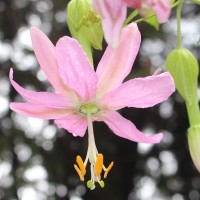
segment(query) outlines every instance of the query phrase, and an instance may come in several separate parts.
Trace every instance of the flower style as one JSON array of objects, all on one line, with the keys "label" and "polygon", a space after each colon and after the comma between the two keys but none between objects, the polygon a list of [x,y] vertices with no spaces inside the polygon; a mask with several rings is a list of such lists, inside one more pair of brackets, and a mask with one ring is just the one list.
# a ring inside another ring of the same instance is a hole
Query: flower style
[{"label": "flower style", "polygon": [[41,31],[36,28],[31,28],[31,35],[33,48],[40,65],[56,92],[55,94],[47,92],[34,92],[23,88],[13,80],[13,69],[10,70],[10,79],[11,83],[21,96],[27,100],[27,103],[11,103],[10,106],[12,110],[27,116],[43,119],[53,119],[57,126],[66,130],[76,136],[84,136],[88,126],[88,149],[86,158],[84,162],[80,156],[76,157],[77,164],[74,165],[75,169],[83,182],[86,172],[86,166],[89,160],[91,171],[91,179],[86,183],[91,190],[95,187],[95,182],[99,183],[101,187],[104,187],[104,183],[101,179],[101,174],[103,170],[105,179],[109,171],[113,167],[113,162],[106,168],[103,163],[103,155],[98,153],[94,139],[93,126],[93,121],[104,121],[114,133],[119,136],[136,142],[151,143],[159,143],[163,136],[162,133],[148,136],[139,131],[130,121],[122,117],[116,110],[126,107],[131,107],[144,108],[153,106],[167,99],[175,90],[174,82],[170,74],[166,72],[159,75],[155,75],[144,78],[136,78],[123,83],[124,78],[130,73],[132,66],[139,49],[141,40],[141,36],[136,24],[132,23],[122,30],[122,34],[118,48],[114,49],[108,46],[95,72],[90,64],[86,55],[82,48],[76,40],[67,36],[60,38],[55,47]]},{"label": "flower style", "polygon": [[93,0],[93,8],[102,19],[102,23],[104,34],[105,39],[109,45],[110,45],[114,48],[116,48],[119,42],[122,27],[124,22],[126,18],[127,11],[127,7],[130,7],[139,10],[140,14],[146,17],[149,15],[149,11],[151,10],[155,11],[159,23],[166,23],[170,15],[171,9],[171,0],[114,0],[114,2],[109,0]]}]

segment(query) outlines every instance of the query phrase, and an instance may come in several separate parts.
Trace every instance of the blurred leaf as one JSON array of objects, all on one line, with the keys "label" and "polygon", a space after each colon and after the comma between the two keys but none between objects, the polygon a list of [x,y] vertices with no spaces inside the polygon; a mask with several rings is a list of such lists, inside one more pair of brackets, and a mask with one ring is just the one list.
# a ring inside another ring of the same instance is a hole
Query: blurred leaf
[{"label": "blurred leaf", "polygon": [[147,19],[145,19],[145,22],[152,26],[158,31],[159,29],[159,24],[156,16],[154,11],[149,11],[149,16],[151,16]]}]

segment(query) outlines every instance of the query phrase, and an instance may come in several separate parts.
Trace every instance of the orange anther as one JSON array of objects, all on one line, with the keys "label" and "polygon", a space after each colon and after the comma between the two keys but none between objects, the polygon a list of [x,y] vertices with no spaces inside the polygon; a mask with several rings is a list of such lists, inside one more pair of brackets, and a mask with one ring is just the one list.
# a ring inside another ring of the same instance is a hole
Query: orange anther
[{"label": "orange anther", "polygon": [[103,155],[101,154],[99,154],[98,153],[96,162],[95,167],[95,171],[97,175],[100,175],[102,171],[103,167]]},{"label": "orange anther", "polygon": [[104,178],[107,178],[108,172],[110,171],[114,164],[114,162],[111,162],[107,169],[106,170],[104,174]]},{"label": "orange anther", "polygon": [[74,166],[74,167],[76,171],[79,176],[81,181],[84,181],[84,176],[83,176],[81,171],[75,163]]},{"label": "orange anther", "polygon": [[86,169],[83,162],[82,158],[78,155],[76,158],[76,162],[77,162],[81,172],[83,176],[86,174]]}]

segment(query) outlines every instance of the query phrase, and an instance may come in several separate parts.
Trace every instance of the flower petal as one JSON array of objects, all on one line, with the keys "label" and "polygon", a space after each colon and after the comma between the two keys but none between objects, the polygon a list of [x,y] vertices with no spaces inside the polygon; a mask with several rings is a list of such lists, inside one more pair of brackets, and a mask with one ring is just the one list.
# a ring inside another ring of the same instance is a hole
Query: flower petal
[{"label": "flower petal", "polygon": [[139,49],[141,40],[141,35],[136,24],[132,23],[122,30],[121,39],[119,45],[116,49],[113,50],[110,46],[108,46],[100,62],[97,69],[97,74],[99,79],[98,86],[97,95],[100,96],[104,95],[107,92],[112,90],[117,87],[122,83],[124,79],[130,72],[135,59]]},{"label": "flower petal", "polygon": [[115,110],[128,106],[126,107],[131,107],[144,108],[153,106],[161,102],[166,100],[175,90],[175,86],[174,81],[170,74],[166,72],[159,75],[155,75],[144,78],[136,78],[131,80],[124,83],[119,87],[112,91],[108,93],[103,97],[99,101],[100,104],[110,108],[113,109],[117,109]]},{"label": "flower petal", "polygon": [[30,30],[33,48],[38,61],[42,69],[46,75],[49,81],[58,93],[63,93],[63,94],[68,92],[68,88],[67,87],[63,82],[59,74],[58,67],[56,59],[56,54],[54,45],[51,42],[45,34],[38,29],[34,27],[33,26]]},{"label": "flower petal", "polygon": [[67,116],[62,119],[58,119],[54,121],[59,128],[63,128],[67,130],[67,131],[71,133],[75,136],[78,136],[83,137],[86,131],[87,127],[87,122],[86,118],[80,117],[77,115],[71,114]]},{"label": "flower petal", "polygon": [[113,48],[115,48],[118,46],[120,38],[121,30],[124,22],[126,18],[127,7],[125,3],[123,1],[115,0],[109,1],[111,0],[93,0],[93,7],[96,12],[100,15],[102,19],[102,23],[105,39],[108,44]]},{"label": "flower petal", "polygon": [[23,88],[19,85],[13,80],[13,70],[11,67],[10,72],[9,76],[10,80],[10,81],[13,86],[21,96],[25,98],[28,102],[41,105],[42,106],[54,108],[63,108],[68,109],[75,105],[75,99],[74,102],[72,98],[69,94],[71,93],[69,93],[65,95],[55,94],[47,92],[34,92]]},{"label": "flower petal", "polygon": [[139,131],[132,122],[128,120],[123,117],[118,113],[115,111],[107,111],[103,117],[102,115],[102,121],[104,121],[115,134],[121,137],[128,139],[132,141],[144,143],[159,143],[163,137],[163,134],[161,133],[148,136]]},{"label": "flower petal", "polygon": [[78,94],[82,99],[87,100],[91,99],[95,94],[96,90],[97,80],[97,76],[92,68],[86,55],[84,51],[77,41],[76,40],[66,36],[59,39],[59,40],[56,45],[57,60],[58,62],[60,74],[64,82]]},{"label": "flower petal", "polygon": [[66,116],[71,113],[71,111],[66,109],[58,109],[50,108],[34,104],[30,103],[11,103],[10,106],[11,110],[12,110],[25,116],[37,118],[42,119],[58,119]]},{"label": "flower petal", "polygon": [[157,3],[156,1],[154,2],[151,1],[153,0],[148,0],[153,3],[152,10],[154,10],[158,19],[159,23],[163,23],[167,22],[171,12],[171,0],[157,0]]}]

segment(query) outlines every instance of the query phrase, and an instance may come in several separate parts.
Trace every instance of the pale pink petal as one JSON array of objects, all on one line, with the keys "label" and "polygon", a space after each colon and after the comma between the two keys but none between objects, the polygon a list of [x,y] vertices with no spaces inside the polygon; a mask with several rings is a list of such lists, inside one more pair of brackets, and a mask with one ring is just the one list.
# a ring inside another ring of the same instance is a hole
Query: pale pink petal
[{"label": "pale pink petal", "polygon": [[132,23],[122,30],[121,39],[119,45],[116,49],[113,50],[110,46],[108,46],[100,62],[97,69],[97,73],[99,80],[98,85],[97,96],[99,97],[119,86],[123,81],[125,77],[129,74],[131,70],[140,46],[141,40],[141,35],[136,24]]},{"label": "pale pink petal", "polygon": [[37,118],[42,119],[58,119],[66,116],[70,114],[73,111],[66,109],[61,108],[63,109],[50,108],[34,104],[28,103],[11,103],[10,106],[11,110],[12,110],[25,116]]},{"label": "pale pink petal", "polygon": [[161,133],[148,136],[139,131],[132,122],[128,120],[123,117],[118,113],[115,111],[107,111],[101,118],[101,120],[105,122],[114,133],[120,137],[128,139],[132,141],[144,143],[159,143],[163,137],[163,134]]},{"label": "pale pink petal", "polygon": [[129,7],[140,9],[141,8],[142,0],[123,0],[128,6]]},{"label": "pale pink petal", "polygon": [[105,39],[108,44],[114,48],[116,48],[118,45],[120,37],[122,27],[124,22],[126,18],[127,7],[125,3],[123,1],[119,0],[111,0],[113,1],[107,0],[93,0],[93,7],[95,11],[99,14],[102,19],[102,23],[104,34]]},{"label": "pale pink petal", "polygon": [[75,99],[74,102],[72,98],[69,94],[71,93],[69,93],[65,95],[49,93],[50,92],[35,92],[28,90],[24,89],[13,80],[13,69],[11,69],[9,75],[10,81],[13,86],[21,96],[25,98],[28,102],[41,105],[42,106],[56,108],[61,108],[68,109],[75,105]]},{"label": "pale pink petal", "polygon": [[56,57],[55,47],[54,46],[45,34],[38,29],[34,27],[33,26],[30,30],[33,48],[38,61],[42,69],[46,75],[49,81],[58,93],[63,93],[63,94],[68,92],[68,88],[67,87],[63,82],[59,74],[57,62]]},{"label": "pale pink petal", "polygon": [[95,94],[96,93],[97,77],[96,73],[95,73],[90,64],[86,54],[83,49],[76,40],[66,36],[67,37],[63,37],[57,42],[56,47],[57,59],[59,67],[60,74],[64,82],[78,94],[82,99],[87,100],[91,99]]},{"label": "pale pink petal", "polygon": [[59,128],[63,128],[67,130],[67,131],[71,133],[75,136],[78,136],[83,137],[86,131],[87,127],[87,119],[85,117],[81,117],[77,115],[71,114],[70,115],[62,119],[59,119],[54,121]]},{"label": "pale pink petal", "polygon": [[126,82],[116,89],[108,93],[103,97],[99,100],[99,104],[106,106],[104,107],[108,107],[111,109],[118,109],[128,106],[126,107],[131,107],[144,108],[153,106],[161,102],[166,100],[175,90],[175,86],[174,81],[170,74],[166,72],[159,75],[150,76],[145,78],[136,78]]},{"label": "pale pink petal", "polygon": [[152,5],[151,9],[154,10],[158,19],[159,23],[163,23],[167,22],[171,12],[171,0],[151,0],[149,1],[153,1],[153,7]]}]

